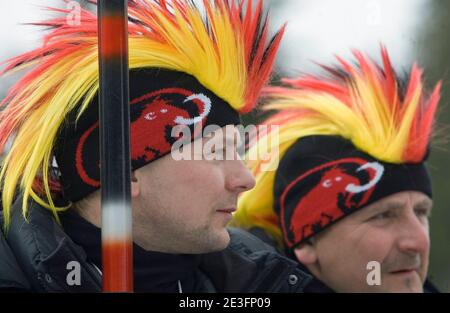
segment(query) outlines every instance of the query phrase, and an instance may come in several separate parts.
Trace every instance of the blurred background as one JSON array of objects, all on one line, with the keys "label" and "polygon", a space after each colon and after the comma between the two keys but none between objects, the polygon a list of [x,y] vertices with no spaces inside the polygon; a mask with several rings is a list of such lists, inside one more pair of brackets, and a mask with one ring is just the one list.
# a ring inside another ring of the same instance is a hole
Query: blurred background
[{"label": "blurred background", "polygon": [[[385,44],[390,52],[393,63],[399,72],[407,71],[415,60],[426,69],[426,80],[429,87],[434,86],[438,80],[443,79],[443,97],[438,115],[438,127],[443,130],[442,135],[449,135],[450,129],[445,125],[450,125],[449,91],[450,73],[450,1],[442,0],[273,0],[267,2],[271,9],[271,18],[274,29],[279,28],[285,21],[289,23],[276,68],[277,74],[284,76],[291,76],[303,72],[315,72],[318,68],[312,61],[328,64],[333,63],[335,54],[348,58],[351,56],[350,49],[356,48],[366,52],[375,59],[379,61],[379,47],[381,42]],[[430,262],[430,278],[443,291],[450,292],[450,143],[436,139],[429,163],[429,168],[433,179],[434,199],[434,207],[430,222],[432,247]],[[20,1],[0,1],[0,57],[1,61],[28,50],[38,45],[42,29],[22,24],[52,17],[49,13],[41,10],[39,6],[50,6],[65,7],[63,0],[20,0]],[[20,76],[12,75],[0,79],[0,98],[4,97],[9,87]],[[253,121],[258,117],[252,116],[246,120]],[[76,1],[85,6],[85,1]]]}]

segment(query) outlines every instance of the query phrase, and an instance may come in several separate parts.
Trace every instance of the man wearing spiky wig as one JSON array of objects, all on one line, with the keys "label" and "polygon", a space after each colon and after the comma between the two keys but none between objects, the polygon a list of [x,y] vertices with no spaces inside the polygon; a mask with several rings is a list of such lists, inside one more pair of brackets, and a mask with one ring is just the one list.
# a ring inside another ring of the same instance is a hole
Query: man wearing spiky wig
[{"label": "man wearing spiky wig", "polygon": [[[405,85],[395,73],[385,48],[382,46],[382,66],[355,50],[355,66],[338,57],[339,65],[335,67],[323,66],[326,76],[306,75],[296,79],[285,79],[282,87],[272,87],[267,90],[268,108],[278,111],[263,124],[278,126],[278,140],[266,140],[275,133],[263,133],[249,150],[272,151],[279,153],[279,158],[269,158],[273,165],[265,164],[266,160],[251,158],[248,162],[256,178],[256,188],[240,197],[234,224],[249,229],[277,245],[315,278],[305,292],[422,292],[427,275],[429,252],[428,216],[432,207],[432,195],[431,182],[424,163],[428,156],[434,118],[439,99],[440,82],[431,94],[425,92],[422,80],[422,69],[414,65]],[[264,166],[277,171],[263,171]]]},{"label": "man wearing spiky wig", "polygon": [[[175,160],[170,153],[176,138],[171,137],[175,127],[182,126],[201,130],[212,124],[222,129],[240,123],[239,114],[249,112],[255,106],[261,89],[268,81],[282,35],[283,28],[271,39],[268,35],[268,22],[264,15],[262,1],[204,1],[201,10],[191,1],[129,0],[129,38],[132,193],[134,256],[134,291],[139,292],[188,292],[299,291],[309,276],[296,269],[296,263],[275,253],[256,256],[246,244],[261,245],[260,241],[239,231],[227,232],[226,225],[236,207],[238,194],[253,187],[254,179],[240,160]],[[3,205],[4,237],[1,241],[1,248],[0,287],[19,288],[41,292],[93,292],[101,290],[100,197],[98,98],[97,17],[92,13],[83,9],[79,25],[66,25],[66,18],[57,18],[38,24],[52,28],[41,47],[8,61],[5,73],[27,68],[32,68],[11,90],[2,104],[3,110],[0,116],[0,152],[10,138],[14,138],[10,150],[6,151],[0,175]],[[81,263],[81,283],[67,285],[67,267],[72,260]],[[287,270],[283,275],[295,273],[301,278],[295,287],[279,277],[279,267]],[[224,147],[235,152],[235,140]],[[196,142],[206,139],[194,136]]]}]

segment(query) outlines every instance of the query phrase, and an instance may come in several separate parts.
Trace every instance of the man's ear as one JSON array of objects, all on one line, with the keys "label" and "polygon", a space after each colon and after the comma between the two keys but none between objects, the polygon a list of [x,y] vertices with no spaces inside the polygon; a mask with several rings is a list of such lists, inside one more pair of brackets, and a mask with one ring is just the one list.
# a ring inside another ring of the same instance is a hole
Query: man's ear
[{"label": "man's ear", "polygon": [[310,266],[314,266],[318,262],[318,258],[317,253],[315,246],[311,243],[309,242],[305,242],[307,243],[303,243],[293,250],[298,261],[309,268]]},{"label": "man's ear", "polygon": [[135,171],[132,171],[131,174],[131,197],[134,198],[138,197],[140,195],[141,189],[140,191],[141,187],[140,181],[137,178]]}]

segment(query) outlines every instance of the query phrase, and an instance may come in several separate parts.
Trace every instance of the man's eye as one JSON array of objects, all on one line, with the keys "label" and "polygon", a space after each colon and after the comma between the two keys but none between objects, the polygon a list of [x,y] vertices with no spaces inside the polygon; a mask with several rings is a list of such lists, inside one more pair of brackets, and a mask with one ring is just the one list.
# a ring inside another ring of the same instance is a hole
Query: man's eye
[{"label": "man's eye", "polygon": [[372,216],[372,220],[386,220],[391,218],[395,216],[394,215],[392,212],[386,211],[388,212],[383,212],[378,214],[373,217]]},{"label": "man's eye", "polygon": [[430,211],[428,209],[424,208],[422,209],[416,209],[415,212],[418,217],[424,217],[429,218],[430,216]]}]

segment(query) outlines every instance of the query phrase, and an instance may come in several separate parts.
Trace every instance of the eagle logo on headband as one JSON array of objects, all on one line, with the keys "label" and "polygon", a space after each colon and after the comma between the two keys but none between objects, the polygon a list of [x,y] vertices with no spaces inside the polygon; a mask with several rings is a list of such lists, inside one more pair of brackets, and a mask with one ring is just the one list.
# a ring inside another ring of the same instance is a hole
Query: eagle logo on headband
[{"label": "eagle logo on headband", "polygon": [[[181,138],[172,136],[172,130],[178,126],[190,127],[194,128],[193,138],[198,135],[196,131],[201,131],[201,127],[194,127],[205,121],[211,110],[211,101],[209,97],[201,93],[197,93],[180,88],[168,88],[149,93],[130,102],[130,120],[131,158],[134,168],[139,167],[171,151],[172,143]],[[76,149],[76,167],[79,177],[87,184],[96,188],[100,187],[98,156],[89,155],[88,151],[95,151],[86,147],[98,147],[98,140],[99,122],[93,125],[81,136]],[[93,166],[98,168],[88,168]]]},{"label": "eagle logo on headband", "polygon": [[[348,158],[323,164],[308,171],[292,182],[283,193],[281,200],[281,214],[283,223],[288,221],[290,228],[283,227],[290,234],[285,234],[287,242],[294,244],[298,243],[320,231],[325,227],[351,212],[362,207],[366,204],[384,173],[384,166],[377,162],[371,162],[358,158]],[[296,203],[295,207],[289,208],[290,216],[285,216],[286,197],[298,199],[289,203]],[[305,186],[314,186],[306,191]]]}]

